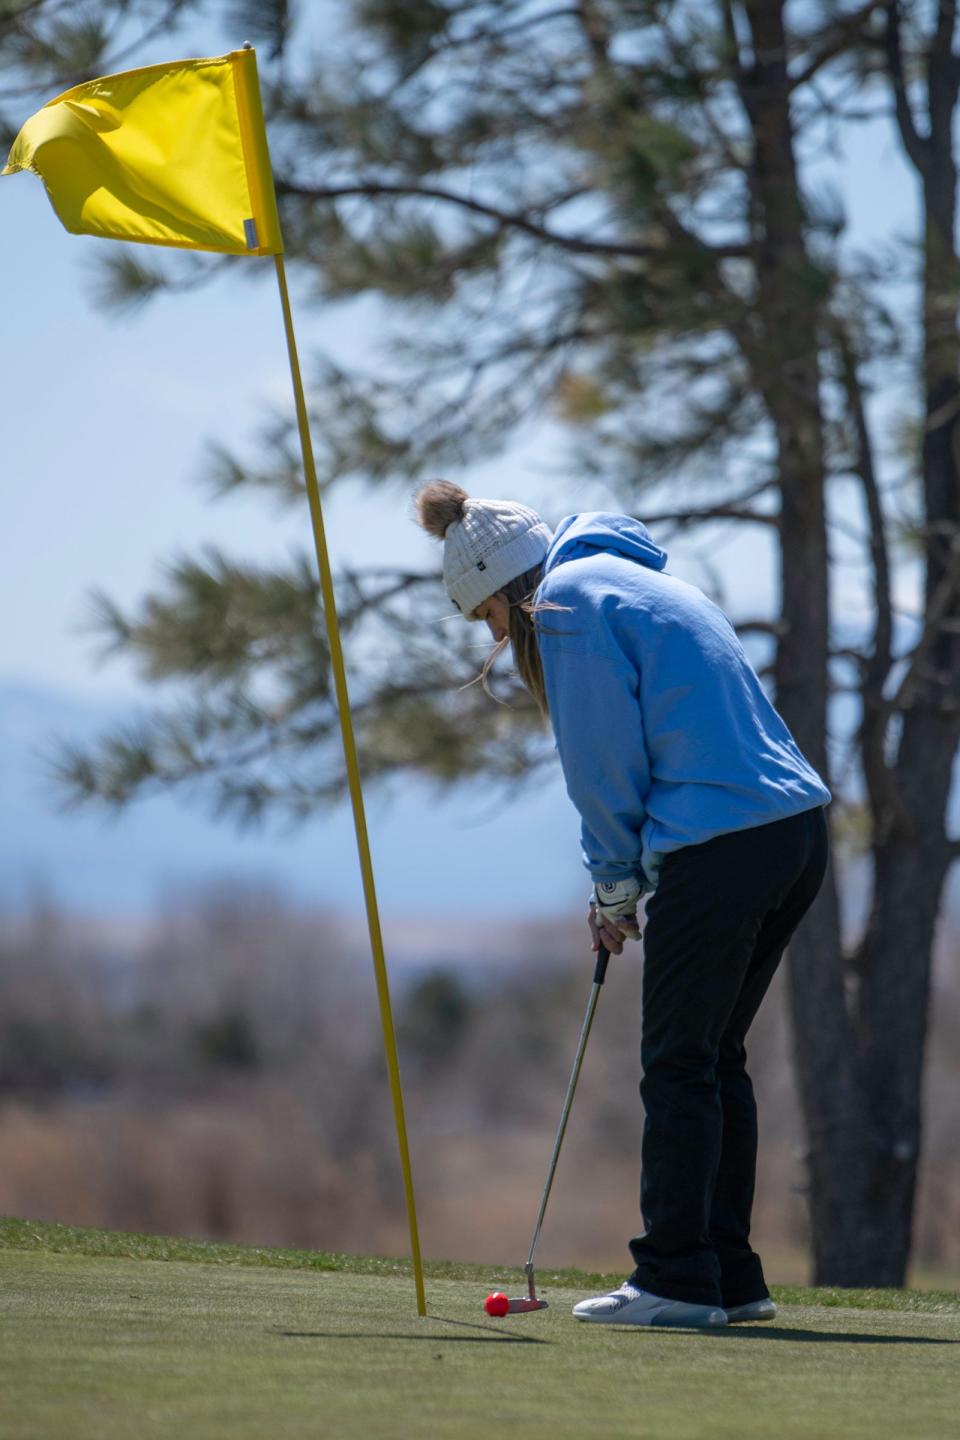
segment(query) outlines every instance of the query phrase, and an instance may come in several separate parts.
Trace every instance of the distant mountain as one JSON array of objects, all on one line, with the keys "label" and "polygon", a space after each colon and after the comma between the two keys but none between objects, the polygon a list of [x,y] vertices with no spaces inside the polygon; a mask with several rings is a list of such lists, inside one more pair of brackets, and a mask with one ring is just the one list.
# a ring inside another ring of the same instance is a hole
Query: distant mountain
[{"label": "distant mountain", "polygon": [[[61,740],[87,741],[131,712],[128,707],[97,703],[49,688],[0,683],[0,913],[21,914],[41,897],[78,916],[145,918],[163,906],[218,885],[260,890],[296,906],[332,908],[362,928],[364,911],[351,814],[346,807],[320,816],[291,835],[269,828],[245,835],[170,796],[151,799],[114,818],[86,811],[67,813],[43,762]],[[441,948],[473,954],[486,928],[528,918],[551,924],[584,914],[589,884],[580,864],[577,820],[557,773],[515,801],[495,804],[479,787],[466,787],[444,799],[412,780],[389,802],[372,792],[365,798],[381,909],[423,951],[428,936]],[[943,938],[960,930],[960,869],[958,865],[947,898]],[[854,869],[845,880],[847,914],[860,915],[866,890],[862,867]]]},{"label": "distant mountain", "polygon": [[[151,911],[166,898],[225,880],[262,887],[298,905],[335,905],[341,912],[363,912],[351,814],[346,806],[320,816],[291,835],[273,827],[245,835],[170,796],[149,799],[116,818],[88,811],[66,813],[45,761],[60,741],[88,741],[130,712],[114,704],[100,705],[52,688],[0,682],[0,908],[17,913],[42,894],[70,911],[106,915],[135,915]],[[390,802],[372,792],[365,798],[381,907],[394,913],[442,915],[560,916],[583,909],[589,881],[580,866],[576,818],[557,774],[517,801],[496,805],[474,786],[442,799],[424,785],[412,781]]]}]

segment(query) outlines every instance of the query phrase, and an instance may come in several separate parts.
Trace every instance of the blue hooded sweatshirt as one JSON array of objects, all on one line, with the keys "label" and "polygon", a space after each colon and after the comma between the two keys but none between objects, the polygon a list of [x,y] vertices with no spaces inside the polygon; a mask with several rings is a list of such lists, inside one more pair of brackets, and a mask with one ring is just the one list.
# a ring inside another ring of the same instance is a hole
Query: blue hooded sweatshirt
[{"label": "blue hooded sweatshirt", "polygon": [[585,513],[562,520],[547,555],[537,601],[567,608],[537,614],[537,630],[549,711],[569,796],[580,814],[584,863],[595,880],[610,881],[633,875],[647,888],[655,886],[662,855],[723,834],[756,827],[829,803],[830,793],[804,758],[786,726],[766,696],[728,618],[699,589],[664,572],[667,557],[640,522],[621,514]]}]

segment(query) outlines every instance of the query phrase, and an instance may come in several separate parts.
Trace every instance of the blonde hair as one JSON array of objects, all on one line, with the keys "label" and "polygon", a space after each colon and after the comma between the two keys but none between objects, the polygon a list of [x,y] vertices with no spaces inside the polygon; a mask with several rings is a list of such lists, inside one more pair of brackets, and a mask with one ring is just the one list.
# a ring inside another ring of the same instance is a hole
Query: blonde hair
[{"label": "blonde hair", "polygon": [[495,644],[485,661],[477,679],[486,693],[494,699],[499,700],[490,688],[489,679],[496,660],[509,644],[512,648],[514,660],[521,681],[532,696],[543,719],[548,721],[549,717],[537,632],[539,627],[535,617],[543,611],[562,611],[570,608],[549,602],[536,602],[536,592],[543,578],[543,566],[542,562],[505,585],[499,591],[508,602],[508,635]]}]

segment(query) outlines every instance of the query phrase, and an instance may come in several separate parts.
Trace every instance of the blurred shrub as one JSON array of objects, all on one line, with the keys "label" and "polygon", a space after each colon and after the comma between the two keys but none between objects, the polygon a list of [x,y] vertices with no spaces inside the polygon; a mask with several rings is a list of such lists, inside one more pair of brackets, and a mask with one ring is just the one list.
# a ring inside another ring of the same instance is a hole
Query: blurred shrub
[{"label": "blurred shrub", "polygon": [[[301,915],[246,890],[172,908],[146,929],[88,924],[43,910],[21,924],[0,925],[0,1212],[73,1222],[334,1249],[404,1253],[406,1224],[375,992],[365,938],[330,915]],[[527,1245],[593,971],[576,920],[546,935],[544,927],[478,926],[476,953],[435,951],[391,970],[419,1209],[427,1254],[514,1261]],[[623,1237],[635,1230],[642,1114],[638,1097],[641,970],[639,948],[611,965],[564,1149],[544,1241],[544,1257],[612,1267],[624,1262]],[[955,935],[943,937],[932,1023],[925,1153],[918,1201],[917,1256],[926,1266],[960,1265],[960,1122],[953,1098],[960,1075],[960,948]],[[764,1244],[797,1257],[807,1235],[798,1157],[802,1146],[781,975],[747,1042],[759,1102],[762,1141],[755,1228]]]}]

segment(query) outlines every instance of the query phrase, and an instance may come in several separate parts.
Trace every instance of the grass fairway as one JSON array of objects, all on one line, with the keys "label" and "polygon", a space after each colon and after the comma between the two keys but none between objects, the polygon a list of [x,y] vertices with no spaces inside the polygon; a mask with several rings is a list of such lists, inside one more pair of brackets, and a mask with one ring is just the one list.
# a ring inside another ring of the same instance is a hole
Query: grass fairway
[{"label": "grass fairway", "polygon": [[417,1317],[412,1282],[402,1262],[222,1246],[0,1221],[0,1435],[5,1440],[128,1440],[145,1435],[190,1440],[262,1440],[314,1436],[343,1440],[471,1440],[517,1429],[533,1440],[561,1437],[596,1440],[856,1440],[895,1434],[899,1440],[939,1440],[955,1432],[960,1370],[960,1296],[911,1292],[780,1290],[781,1314],[775,1323],[702,1333],[581,1325],[568,1314],[572,1301],[597,1288],[598,1277],[542,1274],[550,1310],[495,1322],[483,1315],[482,1297],[495,1281],[518,1293],[519,1274],[451,1264],[428,1269],[428,1319]]}]

